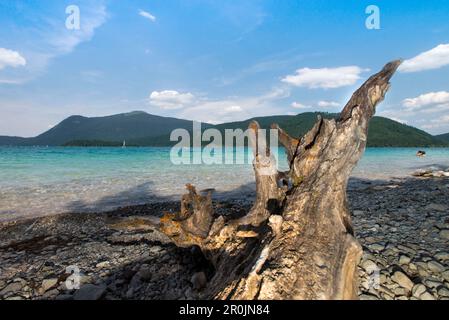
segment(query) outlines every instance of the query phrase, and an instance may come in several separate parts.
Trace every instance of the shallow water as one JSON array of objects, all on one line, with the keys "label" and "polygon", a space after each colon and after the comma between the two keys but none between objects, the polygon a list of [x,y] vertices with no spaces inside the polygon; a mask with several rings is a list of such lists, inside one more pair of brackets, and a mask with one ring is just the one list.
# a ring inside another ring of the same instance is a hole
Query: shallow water
[{"label": "shallow water", "polygon": [[[199,189],[216,188],[214,196],[222,198],[251,197],[254,179],[252,169],[250,151],[238,148],[235,152],[236,159],[246,159],[245,164],[195,165],[174,165],[170,160],[170,148],[88,148],[0,147],[0,220],[55,213],[106,210],[120,206],[139,204],[152,201],[177,200],[184,191],[184,184],[189,183],[196,185]],[[433,166],[449,167],[449,148],[427,149],[427,157],[418,159],[415,155],[417,148],[370,148],[365,154],[353,173],[353,177],[372,179],[384,179],[407,176],[418,168]],[[279,160],[281,169],[286,169],[286,159],[284,152],[279,150]]]}]

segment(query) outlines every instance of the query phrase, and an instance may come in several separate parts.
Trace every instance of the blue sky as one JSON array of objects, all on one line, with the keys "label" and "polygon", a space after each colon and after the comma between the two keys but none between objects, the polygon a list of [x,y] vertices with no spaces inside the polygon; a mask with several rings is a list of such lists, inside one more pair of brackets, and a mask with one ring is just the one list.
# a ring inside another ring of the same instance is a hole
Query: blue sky
[{"label": "blue sky", "polygon": [[[392,82],[393,87],[377,113],[437,134],[449,131],[449,1],[355,0],[336,1],[306,0],[246,0],[148,0],[144,1],[94,0],[88,1],[36,0],[22,1],[0,0],[0,135],[34,136],[50,128],[68,116],[75,114],[97,116],[140,110],[155,114],[217,123],[265,115],[298,113],[317,110],[334,112],[340,110],[351,94],[364,80],[390,60],[403,57],[406,61]],[[76,4],[80,10],[80,30],[66,29],[66,8]],[[380,11],[380,29],[366,29],[365,22],[369,15],[364,12],[369,5],[376,5]]]}]

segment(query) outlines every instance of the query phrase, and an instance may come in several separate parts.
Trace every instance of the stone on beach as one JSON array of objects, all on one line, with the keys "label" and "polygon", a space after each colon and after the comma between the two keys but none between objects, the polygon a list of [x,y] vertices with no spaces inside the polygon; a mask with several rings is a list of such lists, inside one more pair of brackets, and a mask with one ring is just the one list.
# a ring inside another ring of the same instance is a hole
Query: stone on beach
[{"label": "stone on beach", "polygon": [[207,279],[205,273],[203,272],[198,272],[193,275],[191,279],[191,282],[195,290],[199,290],[205,287],[207,283]]},{"label": "stone on beach", "polygon": [[439,235],[442,239],[449,240],[449,229],[443,229],[445,230],[441,230],[439,234]]},{"label": "stone on beach", "polygon": [[20,291],[23,287],[23,284],[19,282],[13,282],[8,285],[0,291],[0,296],[3,296],[7,294],[12,292],[16,292]]},{"label": "stone on beach", "polygon": [[401,255],[399,259],[399,264],[402,265],[407,265],[411,262],[411,258],[405,255]]},{"label": "stone on beach", "polygon": [[421,300],[436,300],[434,296],[428,292],[424,292],[426,293],[423,293],[420,297]]},{"label": "stone on beach", "polygon": [[413,287],[412,291],[412,295],[417,298],[421,298],[420,297],[423,293],[427,291],[427,287],[422,284],[417,284]]},{"label": "stone on beach", "polygon": [[437,204],[433,203],[431,204],[430,204],[425,208],[428,210],[432,211],[436,211],[443,212],[447,210],[447,206],[441,204]]},{"label": "stone on beach", "polygon": [[445,270],[445,267],[441,264],[435,261],[429,261],[427,264],[427,265],[430,271],[437,272],[437,273],[441,272]]},{"label": "stone on beach", "polygon": [[[177,212],[178,202],[129,207],[109,213],[100,213],[81,215],[61,215],[57,217],[40,218],[34,222],[20,222],[12,226],[0,225],[0,247],[7,247],[14,242],[12,249],[0,250],[0,299],[55,299],[59,300],[86,299],[199,299],[204,285],[208,285],[206,277],[209,271],[192,250],[176,248],[166,237],[153,230],[130,230],[118,231],[109,227],[110,223],[123,216],[155,216],[164,211]],[[383,188],[375,192],[369,188],[348,190],[348,198],[353,210],[354,232],[365,250],[359,266],[359,298],[363,300],[448,299],[449,281],[449,264],[448,239],[444,238],[445,230],[449,230],[449,212],[436,210],[431,204],[445,204],[448,189],[445,179],[417,179],[400,182],[398,188]],[[67,290],[63,275],[65,268],[76,263],[80,269],[81,290]],[[228,206],[237,212],[245,212],[252,206],[251,201],[217,202],[217,213],[226,215]],[[15,249],[31,244],[33,251]],[[203,270],[202,275],[195,275],[199,270]],[[316,264],[322,265],[318,258]],[[57,277],[59,282],[53,284]]]},{"label": "stone on beach", "polygon": [[42,281],[41,290],[43,292],[45,292],[52,288],[56,286],[58,282],[58,279],[56,278],[52,278],[50,279],[45,279]]},{"label": "stone on beach", "polygon": [[80,289],[75,292],[74,297],[73,295],[74,300],[97,300],[101,299],[104,294],[106,290],[106,286],[102,285],[101,285],[85,284],[87,285],[83,285]]},{"label": "stone on beach", "polygon": [[400,271],[396,271],[391,278],[392,278],[392,280],[401,286],[409,291],[411,291],[414,285],[413,281],[411,280],[410,279],[407,275]]}]

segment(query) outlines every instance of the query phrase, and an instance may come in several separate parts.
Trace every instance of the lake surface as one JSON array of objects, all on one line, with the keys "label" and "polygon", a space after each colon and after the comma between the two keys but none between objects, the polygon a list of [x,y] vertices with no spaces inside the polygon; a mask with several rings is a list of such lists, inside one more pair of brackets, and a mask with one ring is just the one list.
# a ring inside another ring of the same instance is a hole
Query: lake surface
[{"label": "lake surface", "polygon": [[[184,165],[174,165],[170,159],[170,148],[122,148],[0,147],[0,221],[27,216],[45,215],[66,212],[103,211],[127,205],[140,204],[155,201],[178,200],[183,192],[185,183],[192,183],[200,189],[216,188],[214,196],[218,198],[232,198],[251,197],[254,189],[254,179],[251,162],[251,152],[242,148],[235,150],[235,157],[240,160],[247,159],[244,164]],[[417,148],[370,148],[365,154],[353,173],[354,177],[370,179],[385,179],[408,176],[417,169],[432,166],[442,166],[449,169],[449,148],[426,149],[428,156],[420,159],[415,156]],[[280,169],[286,169],[286,158],[283,151],[279,150]]]}]

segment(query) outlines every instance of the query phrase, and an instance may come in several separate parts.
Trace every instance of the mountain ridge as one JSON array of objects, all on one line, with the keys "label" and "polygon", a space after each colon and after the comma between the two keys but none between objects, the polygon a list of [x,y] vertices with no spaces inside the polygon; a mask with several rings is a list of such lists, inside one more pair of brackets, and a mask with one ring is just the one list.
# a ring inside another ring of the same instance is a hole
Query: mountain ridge
[{"label": "mountain ridge", "polygon": [[436,135],[435,137],[439,139],[449,143],[449,133],[445,133],[445,134]]},{"label": "mountain ridge", "polygon": [[[33,145],[54,146],[120,146],[125,139],[128,146],[170,146],[176,142],[170,142],[170,132],[175,129],[185,129],[190,132],[192,131],[192,121],[170,117],[166,117],[150,114],[143,111],[133,111],[102,117],[87,117],[79,115],[73,115],[65,119],[52,128],[35,137],[29,138],[0,136],[0,145],[33,146]],[[375,147],[449,147],[449,134],[433,136],[424,131],[395,121],[387,118],[377,116],[371,119],[368,137],[368,146]],[[338,118],[338,113],[307,112],[296,115],[283,115],[256,117],[245,120],[214,125],[206,123],[202,123],[202,129],[215,128],[223,133],[225,129],[239,129],[246,130],[252,120],[258,121],[262,128],[269,129],[271,124],[276,122],[291,135],[299,137],[305,134],[314,124],[318,115],[328,118]]]}]

